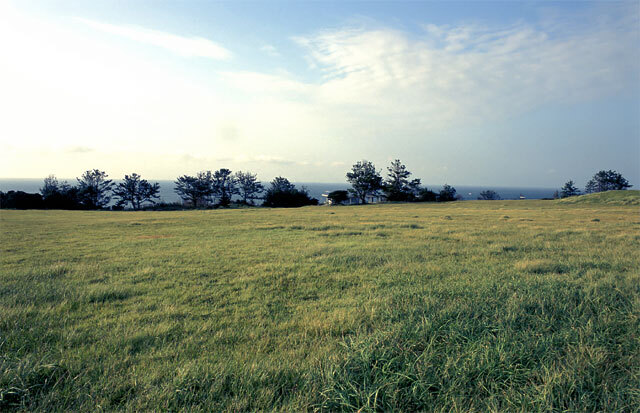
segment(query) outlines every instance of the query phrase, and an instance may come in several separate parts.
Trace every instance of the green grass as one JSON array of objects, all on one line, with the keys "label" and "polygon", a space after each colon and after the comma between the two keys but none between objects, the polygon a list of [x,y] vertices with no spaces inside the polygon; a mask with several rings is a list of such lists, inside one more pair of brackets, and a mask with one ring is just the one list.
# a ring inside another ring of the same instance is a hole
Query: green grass
[{"label": "green grass", "polygon": [[257,209],[157,212],[0,211],[0,410],[49,411],[274,411],[637,411],[640,407],[640,215],[637,207],[602,203],[569,204],[557,201],[473,201],[449,204],[395,204],[352,207],[309,207],[293,210]]},{"label": "green grass", "polygon": [[640,190],[620,190],[618,191],[609,191],[589,194],[566,198],[557,201],[557,202],[571,204],[589,204],[612,205],[640,205]]}]

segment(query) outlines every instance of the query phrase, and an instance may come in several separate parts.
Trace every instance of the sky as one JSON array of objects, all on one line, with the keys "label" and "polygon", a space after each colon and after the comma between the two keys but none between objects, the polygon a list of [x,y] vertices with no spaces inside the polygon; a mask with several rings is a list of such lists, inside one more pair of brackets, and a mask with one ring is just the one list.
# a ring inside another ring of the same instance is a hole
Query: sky
[{"label": "sky", "polygon": [[559,187],[571,179],[581,186],[598,170],[613,169],[623,174],[636,188],[640,188],[640,2],[412,2],[144,1],[66,1],[0,0],[0,178],[42,178],[50,174],[72,179],[88,169],[100,169],[117,179],[134,172],[148,179],[174,179],[181,175],[222,168],[255,172],[263,182],[280,175],[298,182],[343,182],[352,164],[363,159],[372,161],[384,174],[391,161],[399,158],[422,183],[497,186]]}]

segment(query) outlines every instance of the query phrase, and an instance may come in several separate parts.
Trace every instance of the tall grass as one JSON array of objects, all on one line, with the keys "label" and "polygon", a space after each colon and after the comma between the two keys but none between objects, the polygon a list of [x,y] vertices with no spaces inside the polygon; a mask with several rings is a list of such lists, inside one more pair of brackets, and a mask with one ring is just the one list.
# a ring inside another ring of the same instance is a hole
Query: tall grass
[{"label": "tall grass", "polygon": [[0,218],[0,410],[53,411],[133,410],[244,411],[637,411],[640,407],[640,256],[640,217],[635,206],[534,201],[498,201],[435,205],[390,204],[355,207],[310,207],[293,210],[254,209],[202,211],[130,212],[1,211]]}]

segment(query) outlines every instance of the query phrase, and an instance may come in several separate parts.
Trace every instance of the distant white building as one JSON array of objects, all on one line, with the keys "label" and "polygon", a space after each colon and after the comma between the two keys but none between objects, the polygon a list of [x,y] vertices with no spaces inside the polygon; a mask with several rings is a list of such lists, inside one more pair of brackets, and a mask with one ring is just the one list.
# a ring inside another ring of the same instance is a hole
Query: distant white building
[{"label": "distant white building", "polygon": [[[367,204],[372,204],[386,202],[387,199],[385,195],[378,193],[374,194],[370,194],[365,197]],[[345,205],[357,205],[362,203],[359,197],[357,197],[349,192],[348,199],[344,202],[340,204]],[[332,205],[332,201],[328,198],[330,191],[326,191],[321,195],[324,199],[324,204],[328,205]]]}]

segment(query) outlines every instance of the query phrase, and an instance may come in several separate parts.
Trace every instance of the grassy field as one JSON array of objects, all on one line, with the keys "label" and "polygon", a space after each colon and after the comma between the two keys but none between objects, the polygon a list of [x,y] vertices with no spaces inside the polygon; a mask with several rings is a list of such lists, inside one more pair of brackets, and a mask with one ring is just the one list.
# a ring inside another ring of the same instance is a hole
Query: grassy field
[{"label": "grassy field", "polygon": [[613,193],[596,202],[591,197],[562,201],[473,201],[445,204],[395,204],[362,206],[158,212],[0,211],[0,410],[49,411],[144,410],[167,411],[587,411],[638,411],[640,404],[640,236],[639,191],[625,191],[632,201],[616,202]]}]

